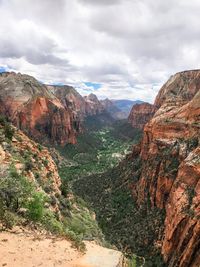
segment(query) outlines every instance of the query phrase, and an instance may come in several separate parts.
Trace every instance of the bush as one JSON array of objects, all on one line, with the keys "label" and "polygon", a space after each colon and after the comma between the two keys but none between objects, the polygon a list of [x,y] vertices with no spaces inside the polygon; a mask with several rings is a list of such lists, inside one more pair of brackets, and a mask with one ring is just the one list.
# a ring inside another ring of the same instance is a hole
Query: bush
[{"label": "bush", "polygon": [[34,221],[40,221],[42,218],[44,214],[44,210],[45,198],[44,194],[40,192],[35,192],[32,196],[32,198],[28,204],[27,209],[28,207],[28,215],[29,219],[33,220]]},{"label": "bush", "polygon": [[43,226],[44,226],[47,231],[49,231],[54,234],[63,234],[64,232],[63,226],[61,222],[60,222],[56,219],[54,213],[49,210],[45,210],[43,215],[44,215],[41,221]]},{"label": "bush", "polygon": [[6,123],[5,126],[4,131],[5,137],[9,139],[11,142],[14,134],[14,130],[10,124],[8,123]]},{"label": "bush", "polygon": [[18,174],[14,165],[11,165],[9,171],[8,175],[0,179],[0,197],[5,207],[11,211],[16,212],[18,211],[18,209],[24,206],[26,202],[28,197],[30,196],[33,189],[32,185],[25,177],[20,174]]},{"label": "bush", "polygon": [[17,217],[14,213],[7,210],[6,210],[0,215],[0,219],[2,223],[3,227],[5,227],[7,229],[11,229],[16,225],[17,221]]},{"label": "bush", "polygon": [[26,160],[25,163],[25,171],[31,171],[33,168],[34,167],[32,162],[30,158],[29,160]]},{"label": "bush", "polygon": [[0,124],[3,126],[5,126],[7,122],[7,120],[5,116],[1,115],[0,116]]}]

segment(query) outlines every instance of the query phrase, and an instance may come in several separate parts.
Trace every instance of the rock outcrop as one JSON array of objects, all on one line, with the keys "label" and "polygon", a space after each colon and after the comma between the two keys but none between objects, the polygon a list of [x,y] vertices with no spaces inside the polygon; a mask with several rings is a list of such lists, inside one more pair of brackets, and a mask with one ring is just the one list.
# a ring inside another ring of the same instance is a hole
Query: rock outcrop
[{"label": "rock outcrop", "polygon": [[37,140],[59,144],[74,143],[76,142],[76,134],[79,130],[76,124],[74,127],[73,114],[69,107],[63,105],[57,97],[44,85],[40,83],[34,78],[31,76],[13,73],[2,73],[0,76],[0,112],[6,116],[13,124],[26,133]]},{"label": "rock outcrop", "polygon": [[152,118],[155,112],[155,106],[148,103],[140,103],[142,104],[137,104],[133,106],[128,118],[128,120],[134,128],[141,129],[143,129],[145,124]]},{"label": "rock outcrop", "polygon": [[85,97],[86,105],[86,114],[89,115],[94,115],[102,113],[105,109],[104,108],[100,101],[98,99],[96,95],[91,93],[90,95],[89,93],[89,95]]},{"label": "rock outcrop", "polygon": [[[200,70],[195,71],[187,71],[175,74],[169,80],[161,89],[156,99],[154,106],[157,110],[154,116],[144,127],[144,133],[141,145],[133,148],[133,160],[140,158],[141,162],[140,175],[132,185],[132,192],[134,197],[139,205],[149,201],[152,207],[166,210],[165,226],[161,249],[163,257],[168,267],[199,267],[200,257],[200,157]],[[139,175],[135,173],[133,176]]]}]

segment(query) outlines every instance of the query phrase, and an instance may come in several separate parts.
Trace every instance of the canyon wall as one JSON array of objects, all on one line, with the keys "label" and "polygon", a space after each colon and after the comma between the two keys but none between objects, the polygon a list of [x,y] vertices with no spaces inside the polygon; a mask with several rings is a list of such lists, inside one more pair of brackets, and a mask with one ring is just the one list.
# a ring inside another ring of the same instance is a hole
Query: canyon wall
[{"label": "canyon wall", "polygon": [[152,118],[155,112],[155,106],[148,103],[140,103],[142,104],[137,104],[133,106],[128,118],[128,120],[134,128],[143,129],[145,124]]},{"label": "canyon wall", "polygon": [[200,83],[200,70],[194,71],[187,71],[175,74],[168,81],[161,89],[154,103],[154,108],[157,110],[153,117],[144,127],[144,133],[141,145],[133,147],[132,160],[140,158],[142,163],[139,178],[137,173],[133,173],[134,181],[131,186],[133,195],[139,205],[149,201],[152,208],[156,207],[160,209],[165,209],[166,214],[164,234],[161,246],[162,255],[168,267],[188,267],[199,266],[200,258],[200,154]]}]

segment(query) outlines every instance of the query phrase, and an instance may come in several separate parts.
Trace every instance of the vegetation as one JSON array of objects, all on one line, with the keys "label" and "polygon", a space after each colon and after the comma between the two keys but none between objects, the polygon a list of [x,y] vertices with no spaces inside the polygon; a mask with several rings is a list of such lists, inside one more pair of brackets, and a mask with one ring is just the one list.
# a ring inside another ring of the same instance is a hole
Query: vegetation
[{"label": "vegetation", "polygon": [[68,182],[73,181],[81,177],[97,173],[101,173],[112,167],[116,166],[126,155],[130,150],[134,142],[136,143],[141,137],[141,131],[133,128],[125,121],[120,122],[116,122],[111,126],[102,128],[100,127],[97,129],[93,130],[94,127],[89,124],[96,124],[93,122],[94,118],[92,118],[92,122],[86,124],[93,128],[87,131],[79,136],[78,137],[78,141],[76,145],[68,145],[64,147],[59,147],[57,148],[63,156],[72,162],[72,167],[64,166],[60,168],[59,173],[63,180],[67,180]]},{"label": "vegetation", "polygon": [[[141,163],[139,160],[135,162],[126,160],[113,169],[109,170],[103,174],[93,175],[87,176],[73,183],[73,190],[89,204],[94,210],[96,214],[98,222],[107,240],[112,244],[118,247],[118,249],[123,250],[125,254],[130,256],[134,253],[146,258],[146,266],[164,266],[164,265],[160,256],[154,245],[155,240],[158,240],[163,230],[164,212],[156,208],[150,209],[146,203],[140,209],[134,201],[129,188],[134,181],[137,180],[137,174],[135,178],[133,174],[136,170],[136,174],[140,169]],[[132,262],[136,262],[134,258]],[[155,265],[156,262],[159,265]]]}]

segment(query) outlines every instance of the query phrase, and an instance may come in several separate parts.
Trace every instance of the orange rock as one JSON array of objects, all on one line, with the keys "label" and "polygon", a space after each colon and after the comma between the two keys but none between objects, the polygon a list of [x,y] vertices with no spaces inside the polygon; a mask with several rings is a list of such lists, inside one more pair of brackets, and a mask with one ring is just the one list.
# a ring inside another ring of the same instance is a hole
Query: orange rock
[{"label": "orange rock", "polygon": [[[145,202],[149,196],[151,205],[166,210],[165,228],[163,237],[162,248],[162,254],[169,267],[197,267],[200,263],[200,186],[200,116],[200,70],[178,73],[170,78],[168,82],[162,87],[156,99],[154,106],[156,112],[153,117],[144,127],[144,133],[140,148],[140,156],[142,160],[142,170],[141,175],[137,183],[132,186],[133,190],[133,195],[139,204]],[[137,113],[133,111],[134,125],[142,126],[142,122],[146,120],[146,115],[137,121]],[[137,111],[141,108],[136,107]]]},{"label": "orange rock", "polygon": [[142,104],[138,104],[134,105],[129,115],[128,120],[132,125],[134,128],[143,129],[145,124],[152,118],[155,112],[155,110],[154,106],[148,103],[140,103]]}]

